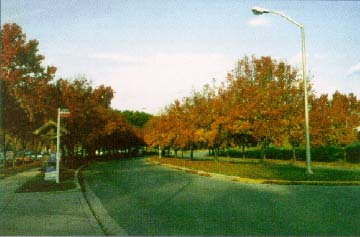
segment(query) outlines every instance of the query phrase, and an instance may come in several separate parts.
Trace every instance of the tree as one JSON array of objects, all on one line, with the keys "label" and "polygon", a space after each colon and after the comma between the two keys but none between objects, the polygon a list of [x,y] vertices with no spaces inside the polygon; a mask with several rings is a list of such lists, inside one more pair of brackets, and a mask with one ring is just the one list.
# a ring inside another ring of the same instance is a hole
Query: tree
[{"label": "tree", "polygon": [[9,94],[15,97],[21,106],[26,112],[30,120],[33,120],[36,113],[44,112],[40,94],[46,89],[48,82],[52,80],[56,71],[56,68],[52,66],[43,67],[41,62],[45,59],[43,55],[38,54],[38,46],[39,44],[37,40],[26,41],[26,36],[22,31],[21,27],[14,23],[4,25],[1,34],[2,51],[1,54],[1,79],[4,80],[4,86],[9,88]]},{"label": "tree", "polygon": [[343,148],[344,152],[344,161],[346,161],[346,155],[345,146],[356,141],[357,139],[357,131],[356,129],[359,124],[359,116],[358,111],[359,103],[356,97],[352,94],[346,95],[337,91],[333,94],[330,106],[330,115],[332,124],[330,133],[331,143],[339,144]]},{"label": "tree", "polygon": [[327,95],[322,95],[318,98],[313,96],[309,98],[311,106],[310,115],[310,125],[311,131],[310,129],[311,141],[314,146],[325,145],[331,144],[331,140],[330,132],[332,125],[330,113],[330,102]]},{"label": "tree", "polygon": [[[238,62],[233,74],[229,74],[226,87],[223,91],[226,102],[223,104],[230,105],[228,112],[231,118],[228,129],[239,138],[254,138],[260,143],[263,153],[268,144],[283,145],[289,143],[295,146],[302,141],[295,138],[300,135],[302,119],[302,111],[301,106],[303,95],[297,70],[284,62],[273,60],[271,57],[251,58],[246,57]],[[239,142],[247,143],[248,139],[240,139]]]},{"label": "tree", "polygon": [[152,117],[152,115],[144,112],[136,111],[132,111],[127,110],[123,111],[118,111],[119,114],[123,115],[128,123],[135,126],[142,128]]},{"label": "tree", "polygon": [[[38,53],[38,42],[35,40],[26,41],[26,36],[22,31],[21,27],[14,23],[4,25],[1,32],[1,67],[0,74],[1,76],[2,114],[7,115],[2,118],[1,135],[5,154],[7,145],[6,137],[13,137],[13,142],[22,144],[22,148],[25,148],[25,145],[32,136],[30,131],[38,125],[39,121],[46,113],[45,106],[47,102],[41,94],[45,91],[49,81],[53,78],[56,68],[51,66],[45,68],[41,65],[44,57]],[[6,136],[7,133],[11,136]]]}]

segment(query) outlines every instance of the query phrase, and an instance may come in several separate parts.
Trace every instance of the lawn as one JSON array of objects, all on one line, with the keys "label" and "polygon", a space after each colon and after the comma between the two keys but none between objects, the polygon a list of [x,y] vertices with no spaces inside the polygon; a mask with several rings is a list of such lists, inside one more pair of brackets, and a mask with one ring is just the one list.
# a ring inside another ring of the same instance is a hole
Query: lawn
[{"label": "lawn", "polygon": [[217,173],[244,178],[258,179],[275,180],[302,181],[360,181],[360,169],[349,169],[346,165],[345,167],[337,166],[333,167],[329,166],[313,166],[313,170],[314,174],[310,175],[307,174],[305,166],[302,166],[297,163],[284,162],[280,161],[278,162],[273,160],[269,161],[264,161],[252,159],[238,159],[237,161],[220,159],[216,160],[196,160],[173,158],[159,158],[155,156],[148,159],[152,161],[176,166],[185,167],[191,169],[212,173]]},{"label": "lawn", "polygon": [[[7,167],[4,171],[4,169],[5,168],[1,167],[0,179],[4,179],[3,178],[18,174],[19,173],[30,169],[40,167],[41,165],[41,161],[34,161],[34,162],[26,164],[23,164],[19,166],[11,167]],[[3,165],[2,163],[1,166]]]},{"label": "lawn", "polygon": [[67,169],[62,171],[60,175],[60,183],[58,184],[54,181],[45,181],[44,178],[44,174],[42,171],[40,174],[29,180],[20,187],[17,191],[18,192],[43,192],[60,191],[64,191],[68,190],[73,189],[77,186],[76,185],[74,181],[74,175],[75,171],[72,169]]}]

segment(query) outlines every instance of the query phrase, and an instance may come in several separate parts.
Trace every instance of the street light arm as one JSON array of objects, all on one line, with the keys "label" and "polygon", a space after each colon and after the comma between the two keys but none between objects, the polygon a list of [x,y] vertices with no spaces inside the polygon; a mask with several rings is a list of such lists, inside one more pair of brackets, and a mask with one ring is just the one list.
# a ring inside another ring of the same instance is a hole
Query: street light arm
[{"label": "street light arm", "polygon": [[297,22],[288,16],[287,16],[281,12],[269,10],[268,9],[269,13],[272,13],[280,16],[284,18],[290,22],[296,25],[301,28],[303,28],[303,25]]}]

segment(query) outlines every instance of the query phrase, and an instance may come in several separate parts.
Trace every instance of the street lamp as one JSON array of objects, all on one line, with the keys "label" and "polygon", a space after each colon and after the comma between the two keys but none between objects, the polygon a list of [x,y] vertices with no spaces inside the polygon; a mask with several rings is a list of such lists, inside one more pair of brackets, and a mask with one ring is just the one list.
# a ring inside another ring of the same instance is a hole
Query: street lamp
[{"label": "street lamp", "polygon": [[301,29],[302,47],[302,68],[303,74],[302,72],[304,88],[305,106],[305,119],[306,141],[306,159],[307,173],[309,174],[313,174],[313,172],[311,168],[311,161],[310,144],[309,123],[308,99],[307,90],[306,68],[306,64],[305,43],[305,39],[304,26],[296,21],[280,12],[274,11],[259,7],[254,7],[253,6],[252,11],[255,15],[259,15],[268,13],[272,13],[280,16],[299,27]]}]

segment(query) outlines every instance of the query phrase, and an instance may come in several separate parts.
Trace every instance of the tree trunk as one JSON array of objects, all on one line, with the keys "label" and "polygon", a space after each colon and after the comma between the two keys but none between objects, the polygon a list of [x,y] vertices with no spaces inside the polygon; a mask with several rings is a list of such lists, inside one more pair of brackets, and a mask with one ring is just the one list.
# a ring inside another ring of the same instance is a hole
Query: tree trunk
[{"label": "tree trunk", "polygon": [[3,150],[3,156],[4,158],[3,169],[6,170],[7,161],[6,158],[6,152],[7,148],[6,141],[6,135],[4,130],[3,130],[2,134],[3,138],[2,136],[3,142],[2,146]]},{"label": "tree trunk", "polygon": [[262,158],[265,162],[266,158],[266,154],[264,148],[262,151]]},{"label": "tree trunk", "polygon": [[262,156],[262,160],[264,160],[265,162],[266,158],[265,148],[263,145],[261,149]]},{"label": "tree trunk", "polygon": [[193,160],[193,145],[191,145],[190,148],[190,159]]},{"label": "tree trunk", "polygon": [[296,151],[295,147],[292,147],[293,159],[294,162],[296,162]]},{"label": "tree trunk", "polygon": [[218,157],[219,155],[220,148],[216,148],[215,151],[215,156]]},{"label": "tree trunk", "polygon": [[242,157],[245,158],[245,145],[242,145]]},{"label": "tree trunk", "polygon": [[27,149],[26,141],[25,143],[24,138],[21,142],[21,146],[22,152],[21,157],[22,155],[21,159],[22,157],[22,164],[24,164],[25,152],[26,147]]},{"label": "tree trunk", "polygon": [[13,166],[14,168],[16,164],[16,160],[17,146],[18,140],[19,139],[15,138],[15,141],[13,154],[12,160]]},{"label": "tree trunk", "polygon": [[266,154],[265,150],[267,145],[267,139],[263,141],[262,144],[261,153],[262,151],[262,158],[265,162],[266,158]]}]

